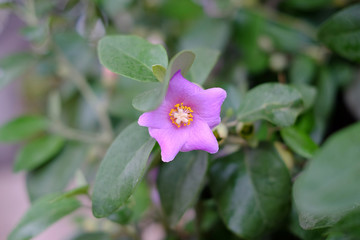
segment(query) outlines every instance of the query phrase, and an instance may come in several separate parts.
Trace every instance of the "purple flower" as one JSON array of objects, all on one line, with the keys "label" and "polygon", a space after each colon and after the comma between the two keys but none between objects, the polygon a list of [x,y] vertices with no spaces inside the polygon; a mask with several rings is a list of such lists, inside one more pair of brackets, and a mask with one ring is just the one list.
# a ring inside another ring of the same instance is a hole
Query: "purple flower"
[{"label": "purple flower", "polygon": [[211,129],[218,125],[221,120],[220,116],[221,106],[226,97],[226,92],[220,88],[213,88],[205,90],[195,84],[190,82],[183,77],[179,71],[170,79],[169,86],[167,93],[163,102],[156,110],[142,114],[139,119],[138,124],[149,128],[149,134],[158,141],[161,149],[161,154],[163,162],[168,162],[173,160],[179,151],[185,152],[193,150],[203,150],[213,154],[218,151],[218,143]]}]

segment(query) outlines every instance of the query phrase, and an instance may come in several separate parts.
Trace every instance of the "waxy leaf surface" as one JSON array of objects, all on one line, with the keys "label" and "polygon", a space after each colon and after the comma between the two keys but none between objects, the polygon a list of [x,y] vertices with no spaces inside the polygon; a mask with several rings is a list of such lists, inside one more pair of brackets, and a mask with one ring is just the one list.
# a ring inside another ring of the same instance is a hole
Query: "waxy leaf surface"
[{"label": "waxy leaf surface", "polygon": [[237,235],[246,239],[256,239],[266,232],[275,228],[281,223],[288,212],[290,203],[291,182],[289,173],[285,165],[276,151],[271,145],[261,145],[256,149],[250,150],[245,156],[241,151],[222,159],[216,160],[210,168],[210,186],[219,209],[221,217],[228,228]]},{"label": "waxy leaf surface", "polygon": [[134,191],[136,186],[140,181],[145,171],[149,155],[156,141],[149,136],[147,128],[141,127],[136,123],[133,123],[122,131],[109,148],[101,164],[96,176],[93,194],[92,196],[93,206],[93,213],[95,217],[104,217],[108,216],[114,212],[127,201]]},{"label": "waxy leaf surface", "polygon": [[337,222],[342,217],[360,204],[360,195],[359,188],[360,176],[359,172],[360,166],[360,124],[357,123],[336,133],[329,138],[317,152],[307,167],[296,180],[294,186],[293,195],[296,207],[299,213],[301,226],[306,229],[311,229],[330,226]]}]

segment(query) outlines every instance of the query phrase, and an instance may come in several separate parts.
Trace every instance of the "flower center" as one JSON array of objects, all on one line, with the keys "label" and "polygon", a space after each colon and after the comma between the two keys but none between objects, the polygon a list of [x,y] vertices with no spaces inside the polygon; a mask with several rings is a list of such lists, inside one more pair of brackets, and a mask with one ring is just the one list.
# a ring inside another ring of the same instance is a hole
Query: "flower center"
[{"label": "flower center", "polygon": [[178,128],[183,124],[183,126],[191,125],[189,124],[193,121],[193,117],[191,113],[194,111],[189,107],[183,105],[183,103],[180,104],[176,104],[174,107],[176,108],[171,109],[170,113],[169,114],[170,118],[172,121]]}]

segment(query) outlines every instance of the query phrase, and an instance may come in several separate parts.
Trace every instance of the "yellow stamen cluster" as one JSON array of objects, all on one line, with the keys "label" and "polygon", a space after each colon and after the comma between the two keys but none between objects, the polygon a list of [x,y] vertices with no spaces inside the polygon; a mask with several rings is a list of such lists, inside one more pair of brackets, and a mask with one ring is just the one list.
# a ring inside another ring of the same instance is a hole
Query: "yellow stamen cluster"
[{"label": "yellow stamen cluster", "polygon": [[193,117],[191,113],[194,111],[189,107],[183,105],[183,103],[179,104],[177,104],[173,107],[176,107],[172,109],[171,110],[169,114],[171,121],[179,128],[183,123],[183,126],[191,125],[189,124],[193,121]]}]

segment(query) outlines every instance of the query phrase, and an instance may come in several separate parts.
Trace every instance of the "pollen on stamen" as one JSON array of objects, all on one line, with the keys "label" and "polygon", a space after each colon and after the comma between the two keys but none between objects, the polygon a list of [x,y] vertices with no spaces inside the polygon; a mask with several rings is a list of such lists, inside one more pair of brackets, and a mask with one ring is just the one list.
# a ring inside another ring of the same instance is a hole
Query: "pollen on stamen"
[{"label": "pollen on stamen", "polygon": [[181,103],[179,104],[174,105],[175,108],[171,109],[169,113],[170,118],[173,124],[174,124],[179,128],[182,126],[180,125],[186,126],[190,125],[190,124],[193,120],[193,115],[190,113],[193,113],[193,109],[192,111],[191,107],[185,106]]}]

